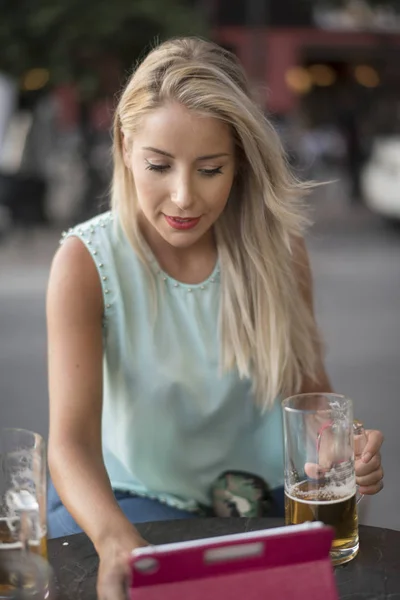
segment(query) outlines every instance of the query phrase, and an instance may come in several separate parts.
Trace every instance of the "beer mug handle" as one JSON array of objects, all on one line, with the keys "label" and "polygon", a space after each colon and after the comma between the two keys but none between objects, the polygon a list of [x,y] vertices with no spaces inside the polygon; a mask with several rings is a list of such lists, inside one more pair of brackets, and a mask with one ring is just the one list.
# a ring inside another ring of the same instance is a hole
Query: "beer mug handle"
[{"label": "beer mug handle", "polygon": [[[367,443],[367,437],[365,429],[362,422],[355,420],[353,422],[354,448],[355,448],[355,459],[361,457],[363,451]],[[364,495],[359,493],[356,501],[358,506]]]}]

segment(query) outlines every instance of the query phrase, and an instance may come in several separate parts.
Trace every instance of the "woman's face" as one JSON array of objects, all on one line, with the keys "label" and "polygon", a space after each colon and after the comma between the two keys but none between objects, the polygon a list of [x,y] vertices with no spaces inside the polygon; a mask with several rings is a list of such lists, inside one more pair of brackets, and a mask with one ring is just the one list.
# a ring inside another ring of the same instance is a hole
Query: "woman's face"
[{"label": "woman's face", "polygon": [[175,247],[188,247],[200,240],[210,229],[225,208],[233,184],[235,167],[234,152],[234,144],[229,126],[214,118],[190,111],[178,104],[169,104],[153,111],[144,119],[125,154],[126,165],[131,169],[135,183],[139,209],[146,220],[158,233],[162,238]]}]

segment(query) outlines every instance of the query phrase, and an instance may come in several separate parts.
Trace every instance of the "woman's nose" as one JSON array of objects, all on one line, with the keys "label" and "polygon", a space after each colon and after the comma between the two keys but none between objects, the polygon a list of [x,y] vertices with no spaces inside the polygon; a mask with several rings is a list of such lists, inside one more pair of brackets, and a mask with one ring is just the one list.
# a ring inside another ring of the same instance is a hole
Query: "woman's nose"
[{"label": "woman's nose", "polygon": [[186,211],[190,209],[194,202],[194,192],[191,185],[189,181],[180,181],[177,185],[175,190],[172,195],[172,200],[179,209],[183,211]]}]

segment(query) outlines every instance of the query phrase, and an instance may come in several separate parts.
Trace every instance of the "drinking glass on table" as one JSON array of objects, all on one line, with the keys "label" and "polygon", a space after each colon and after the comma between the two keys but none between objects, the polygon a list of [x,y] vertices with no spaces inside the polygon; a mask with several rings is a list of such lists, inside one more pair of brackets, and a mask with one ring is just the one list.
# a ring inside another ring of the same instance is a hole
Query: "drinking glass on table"
[{"label": "drinking glass on table", "polygon": [[0,580],[9,582],[0,586],[0,600],[54,600],[57,596],[54,574],[52,569],[48,562],[39,555],[22,549],[17,549],[0,552]]},{"label": "drinking glass on table", "polygon": [[359,547],[357,505],[358,504],[355,471],[355,441],[358,455],[366,441],[365,431],[360,423],[354,421],[352,401],[342,395],[314,393],[293,396],[283,401],[285,449],[285,520],[287,525],[303,523],[309,521],[321,521],[335,529],[335,536],[331,551],[332,562],[336,565],[350,561],[357,555]]},{"label": "drinking glass on table", "polygon": [[[47,560],[46,523],[46,466],[45,443],[39,434],[21,429],[0,429],[0,553],[3,559],[5,555],[13,551],[18,552],[34,553]],[[7,580],[7,571],[3,569],[0,575],[0,594],[14,584]]]}]

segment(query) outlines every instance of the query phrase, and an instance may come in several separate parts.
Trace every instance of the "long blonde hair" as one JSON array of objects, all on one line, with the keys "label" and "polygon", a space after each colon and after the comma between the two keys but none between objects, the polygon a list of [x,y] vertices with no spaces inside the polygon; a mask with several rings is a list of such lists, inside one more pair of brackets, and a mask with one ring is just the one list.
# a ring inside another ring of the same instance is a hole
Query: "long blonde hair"
[{"label": "long blonde hair", "polygon": [[125,166],[123,156],[123,136],[131,137],[147,113],[168,102],[178,102],[190,110],[205,113],[230,125],[236,146],[238,171],[227,206],[215,226],[221,269],[221,297],[219,321],[221,348],[221,367],[225,372],[236,367],[241,378],[251,377],[257,402],[263,408],[271,406],[277,396],[295,393],[300,389],[303,377],[315,378],[318,360],[318,334],[310,305],[302,292],[293,254],[293,241],[302,236],[306,223],[302,202],[307,185],[296,180],[288,168],[278,136],[254,99],[242,67],[233,54],[214,44],[197,38],[184,38],[170,40],[153,49],[135,71],[122,94],[115,113],[114,130],[114,170],[112,190],[112,207],[132,245],[142,260],[146,261],[143,241],[138,228],[135,197],[135,187],[131,171]]}]

